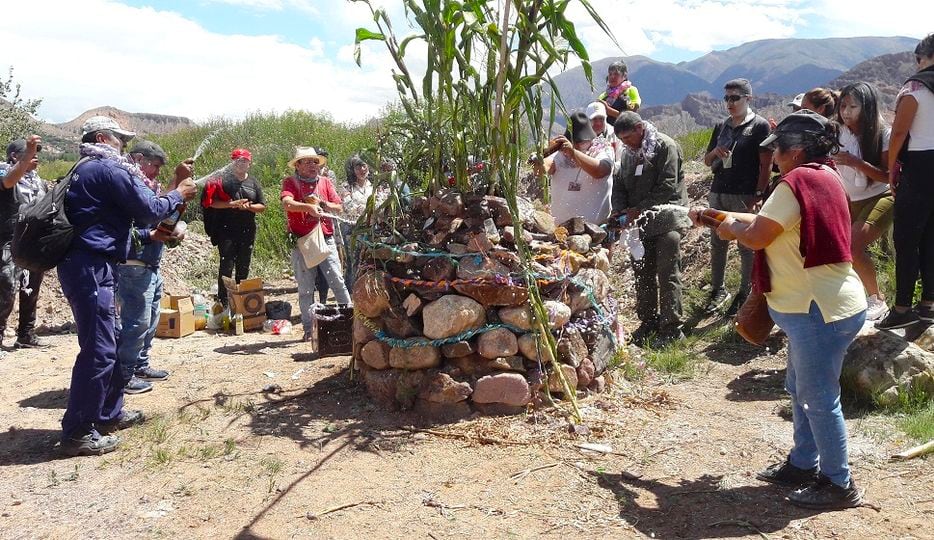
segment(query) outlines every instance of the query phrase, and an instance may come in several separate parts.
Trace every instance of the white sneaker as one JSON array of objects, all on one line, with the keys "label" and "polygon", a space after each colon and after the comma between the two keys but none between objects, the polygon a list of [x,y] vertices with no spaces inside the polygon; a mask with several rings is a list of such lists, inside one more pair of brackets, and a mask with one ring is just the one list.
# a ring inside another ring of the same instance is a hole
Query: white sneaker
[{"label": "white sneaker", "polygon": [[881,319],[888,313],[889,309],[885,301],[881,299],[875,294],[868,297],[867,301],[868,305],[866,315],[866,320],[875,321]]}]

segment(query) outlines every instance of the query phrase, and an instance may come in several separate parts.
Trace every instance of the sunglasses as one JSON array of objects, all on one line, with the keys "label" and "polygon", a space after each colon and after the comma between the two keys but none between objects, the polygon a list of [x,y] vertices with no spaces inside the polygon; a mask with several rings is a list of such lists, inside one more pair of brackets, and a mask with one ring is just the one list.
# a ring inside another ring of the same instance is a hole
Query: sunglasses
[{"label": "sunglasses", "polygon": [[743,95],[723,95],[723,100],[728,103],[737,102],[747,96]]}]

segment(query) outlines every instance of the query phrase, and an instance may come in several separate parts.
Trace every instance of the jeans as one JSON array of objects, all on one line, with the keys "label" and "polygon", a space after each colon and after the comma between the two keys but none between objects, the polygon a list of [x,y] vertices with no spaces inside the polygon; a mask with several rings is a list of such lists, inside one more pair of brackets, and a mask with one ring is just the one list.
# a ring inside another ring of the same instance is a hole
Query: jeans
[{"label": "jeans", "polygon": [[117,356],[123,378],[129,381],[135,372],[149,367],[150,353],[160,316],[160,300],[162,296],[163,280],[159,272],[148,267],[132,265],[119,265],[117,269],[117,304],[119,308],[119,318]]},{"label": "jeans", "polygon": [[326,241],[330,249],[330,255],[320,264],[310,269],[306,267],[301,253],[297,247],[293,249],[291,257],[292,266],[298,286],[299,306],[303,328],[306,333],[311,331],[312,316],[311,311],[314,301],[313,297],[316,287],[316,282],[319,271],[324,274],[329,286],[334,293],[337,304],[351,305],[350,295],[344,284],[340,262],[334,239],[330,237]]},{"label": "jeans", "polygon": [[910,307],[919,273],[922,281],[922,300],[934,302],[934,207],[931,203],[934,198],[934,150],[907,152],[901,178],[896,191],[895,202],[895,218],[893,236],[896,253],[896,293],[895,304],[899,306]]},{"label": "jeans", "polygon": [[[715,231],[711,231],[711,290],[715,291],[723,287],[729,247],[731,241],[721,240]],[[708,197],[709,207],[716,209],[736,212],[751,213],[755,200],[755,195],[733,194],[726,194],[711,192]],[[751,287],[751,275],[754,256],[754,251],[736,242],[741,261],[741,282],[738,293],[748,293]]]},{"label": "jeans", "polygon": [[12,259],[10,242],[4,242],[2,248],[2,258],[0,258],[0,337],[5,329],[17,295],[19,299],[19,318],[17,332],[18,338],[30,338],[34,333],[36,318],[36,310],[43,276],[43,272],[32,272],[15,267]]},{"label": "jeans", "polygon": [[681,253],[680,249],[681,233],[677,230],[642,240],[646,253],[640,261],[634,261],[633,265],[636,282],[636,312],[640,321],[647,322],[658,317],[660,328],[680,327],[682,320],[682,285],[680,271]]},{"label": "jeans", "polygon": [[850,474],[848,463],[846,430],[840,400],[840,375],[845,353],[865,321],[865,311],[842,320],[826,323],[816,303],[812,301],[808,314],[782,313],[769,309],[772,319],[788,335],[789,345],[785,386],[791,397],[794,433],[794,446],[788,457],[792,465],[804,469],[816,467],[835,484],[844,487],[849,486]]},{"label": "jeans", "polygon": [[111,422],[118,419],[122,412],[124,381],[120,370],[115,368],[117,361],[116,351],[114,277],[114,264],[99,254],[72,249],[57,268],[58,275],[64,295],[70,305],[76,325],[79,351],[73,368],[67,406],[62,421],[63,439],[84,434],[94,428],[95,424]]},{"label": "jeans", "polygon": [[218,244],[218,248],[220,257],[218,283],[218,295],[220,301],[225,307],[228,303],[227,289],[223,282],[223,277],[233,277],[235,272],[237,283],[248,278],[255,238],[255,234],[244,236],[223,238]]}]

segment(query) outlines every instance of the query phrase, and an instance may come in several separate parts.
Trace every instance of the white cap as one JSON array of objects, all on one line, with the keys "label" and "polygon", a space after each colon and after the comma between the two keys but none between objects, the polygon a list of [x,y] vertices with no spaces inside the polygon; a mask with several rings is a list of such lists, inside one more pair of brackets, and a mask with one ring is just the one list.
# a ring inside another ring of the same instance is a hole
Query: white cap
[{"label": "white cap", "polygon": [[82,127],[82,135],[97,131],[105,130],[109,130],[113,132],[120,138],[124,140],[129,140],[136,136],[135,132],[124,130],[119,125],[112,117],[98,115],[88,118],[84,123]]},{"label": "white cap", "polygon": [[800,93],[792,100],[786,103],[786,106],[791,107],[796,109],[800,109],[802,107],[802,103],[805,95],[805,93]]},{"label": "white cap", "polygon": [[589,104],[586,108],[586,114],[589,119],[592,119],[598,116],[605,118],[607,115],[605,107],[601,102],[597,101]]}]

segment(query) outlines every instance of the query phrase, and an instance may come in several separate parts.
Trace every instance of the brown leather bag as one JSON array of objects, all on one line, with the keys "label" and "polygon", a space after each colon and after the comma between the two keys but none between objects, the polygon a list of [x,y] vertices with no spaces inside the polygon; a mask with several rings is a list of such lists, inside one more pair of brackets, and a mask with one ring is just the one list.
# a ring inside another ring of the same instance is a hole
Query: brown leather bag
[{"label": "brown leather bag", "polygon": [[764,293],[756,291],[755,286],[739,310],[734,320],[736,332],[750,343],[759,346],[763,345],[774,327],[774,323],[769,312],[766,298]]}]

